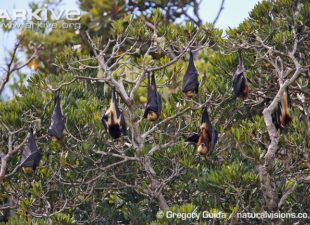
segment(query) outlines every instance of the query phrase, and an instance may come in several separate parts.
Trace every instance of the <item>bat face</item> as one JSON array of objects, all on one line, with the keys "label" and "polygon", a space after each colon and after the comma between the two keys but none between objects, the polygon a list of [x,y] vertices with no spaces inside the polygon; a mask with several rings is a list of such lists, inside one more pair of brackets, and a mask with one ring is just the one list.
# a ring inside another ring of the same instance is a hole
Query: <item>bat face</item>
[{"label": "bat face", "polygon": [[196,92],[192,91],[188,91],[183,94],[188,98],[193,98],[196,94]]},{"label": "bat face", "polygon": [[146,118],[150,121],[157,121],[159,118],[161,113],[162,103],[162,99],[160,95],[157,91],[154,74],[153,73],[151,79],[149,76],[148,81],[147,101],[146,109],[144,113],[144,118]]},{"label": "bat face", "polygon": [[158,120],[159,118],[158,114],[157,113],[153,111],[149,111],[147,114],[147,118],[149,121],[153,121],[154,122]]},{"label": "bat face", "polygon": [[24,173],[29,174],[33,172],[33,167],[22,167]]},{"label": "bat face", "polygon": [[197,147],[197,152],[200,156],[204,156],[207,155],[208,151],[208,148],[206,144],[203,143],[201,144]]},{"label": "bat face", "polygon": [[190,53],[190,58],[188,67],[183,79],[182,91],[187,98],[191,98],[195,96],[194,95],[198,93],[199,84],[198,77],[198,72],[194,64],[193,56],[191,52]]},{"label": "bat face", "polygon": [[30,171],[30,169],[31,167],[34,171],[39,164],[41,159],[41,154],[38,149],[33,135],[32,131],[31,131],[27,140],[22,149],[22,154],[21,165],[25,173]]},{"label": "bat face", "polygon": [[48,134],[54,139],[62,140],[63,138],[63,131],[65,127],[65,119],[63,115],[62,114],[60,104],[60,97],[58,96],[56,97],[55,98],[55,104],[52,116],[51,123],[51,124],[48,130]]},{"label": "bat face", "polygon": [[108,131],[111,137],[114,139],[120,138],[120,137],[122,133],[125,135],[127,134],[127,129],[124,117],[123,116],[115,101],[115,93],[113,93],[112,96],[112,98],[109,109],[107,110],[105,114],[102,118],[102,122]]}]

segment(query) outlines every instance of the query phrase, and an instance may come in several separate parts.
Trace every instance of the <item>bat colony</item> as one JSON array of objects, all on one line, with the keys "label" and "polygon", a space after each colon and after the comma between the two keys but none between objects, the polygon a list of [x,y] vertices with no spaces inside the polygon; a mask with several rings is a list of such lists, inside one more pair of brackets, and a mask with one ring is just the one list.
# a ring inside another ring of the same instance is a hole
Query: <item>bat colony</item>
[{"label": "bat colony", "polygon": [[[199,133],[195,133],[186,138],[186,142],[195,144],[196,148],[197,154],[203,157],[214,150],[218,137],[218,133],[212,125],[209,117],[207,107],[205,107],[202,116],[202,120]],[[115,90],[113,88],[110,105],[101,120],[104,126],[107,130],[109,134],[113,139],[117,139],[124,135],[128,135],[125,119],[122,112],[119,108],[117,102]],[[143,117],[149,121],[154,122],[158,121],[161,114],[162,104],[162,100],[161,95],[157,92],[157,88],[154,73],[148,74],[147,97],[147,102]],[[40,162],[42,156],[38,149],[34,136],[33,129],[30,129],[27,140],[22,149],[22,156],[20,165],[25,173],[31,173],[36,169]],[[65,118],[62,113],[60,103],[60,97],[58,92],[54,99],[54,107],[51,119],[51,123],[47,132],[54,142],[61,143],[64,141]],[[198,72],[195,66],[192,51],[190,54],[189,63],[185,74],[183,78],[182,92],[186,98],[190,99],[197,95],[199,86],[198,76]],[[276,109],[272,114],[272,120],[276,128],[282,132],[288,125],[292,119],[289,113],[290,102],[287,88],[282,95]],[[236,71],[233,77],[233,93],[235,98],[240,97],[243,99],[247,98],[250,90],[248,86],[247,79],[242,59],[241,50],[238,54],[239,63]]]}]

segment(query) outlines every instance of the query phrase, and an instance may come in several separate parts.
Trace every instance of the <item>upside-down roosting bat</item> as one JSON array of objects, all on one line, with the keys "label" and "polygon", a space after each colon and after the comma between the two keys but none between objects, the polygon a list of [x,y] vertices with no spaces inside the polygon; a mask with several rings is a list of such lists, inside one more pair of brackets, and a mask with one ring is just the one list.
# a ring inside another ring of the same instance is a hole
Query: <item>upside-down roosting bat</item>
[{"label": "upside-down roosting bat", "polygon": [[26,173],[30,173],[34,171],[39,164],[41,159],[41,153],[40,153],[36,144],[35,139],[33,134],[33,130],[31,129],[29,133],[29,136],[26,142],[23,147],[22,152],[21,166],[24,172]]},{"label": "upside-down roosting bat", "polygon": [[240,97],[247,98],[247,97],[249,93],[249,89],[246,76],[242,59],[241,50],[239,50],[238,54],[239,62],[238,66],[233,78],[233,86],[234,96],[236,97]]},{"label": "upside-down roosting bat", "polygon": [[157,91],[157,89],[154,74],[153,75],[152,73],[151,78],[149,74],[148,77],[148,81],[147,98],[147,102],[146,109],[144,113],[144,118],[146,118],[150,121],[156,121],[159,119],[161,112],[162,104],[162,100],[160,95]]},{"label": "upside-down roosting bat", "polygon": [[53,141],[63,142],[63,131],[65,127],[65,119],[62,113],[60,105],[60,97],[58,93],[55,97],[54,102],[54,107],[53,114],[52,114],[50,127],[48,129],[48,135],[50,135],[51,136]]},{"label": "upside-down roosting bat", "polygon": [[191,98],[196,94],[198,93],[199,82],[198,79],[198,72],[194,64],[193,55],[191,51],[190,53],[190,57],[188,67],[183,79],[182,91],[186,97]]},{"label": "upside-down roosting bat", "polygon": [[280,131],[281,131],[287,127],[290,122],[291,122],[292,118],[289,114],[289,110],[290,100],[288,90],[287,88],[283,93],[279,102],[278,103],[277,107],[273,113],[272,114],[272,120],[276,128],[276,129],[280,129]]},{"label": "upside-down roosting bat", "polygon": [[3,206],[5,207],[1,210],[2,212],[2,217],[0,211],[0,223],[2,224],[4,221],[4,224],[8,224],[7,223],[11,217],[14,217],[15,215],[14,205],[15,205],[13,200],[12,197],[4,198],[2,196],[2,198],[0,202],[3,208]]},{"label": "upside-down roosting bat", "polygon": [[117,105],[116,100],[115,90],[112,90],[112,97],[111,101],[110,106],[101,120],[103,124],[108,131],[110,135],[113,139],[116,139],[120,137],[123,132],[123,135],[127,135],[127,128],[125,120],[123,115]]},{"label": "upside-down roosting bat", "polygon": [[218,134],[216,130],[213,127],[210,121],[207,109],[207,107],[205,107],[202,118],[202,123],[200,127],[200,133],[198,134],[194,134],[187,138],[187,142],[195,143],[197,148],[197,152],[200,156],[204,156],[213,151],[218,138]]}]

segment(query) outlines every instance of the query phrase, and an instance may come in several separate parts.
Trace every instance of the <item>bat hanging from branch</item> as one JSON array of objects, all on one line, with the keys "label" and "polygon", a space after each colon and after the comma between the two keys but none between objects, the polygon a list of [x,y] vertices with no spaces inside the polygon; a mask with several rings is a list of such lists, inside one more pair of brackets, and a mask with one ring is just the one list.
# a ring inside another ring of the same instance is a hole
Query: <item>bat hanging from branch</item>
[{"label": "bat hanging from branch", "polygon": [[210,152],[212,152],[215,148],[216,143],[218,138],[218,133],[213,127],[210,121],[207,109],[207,107],[205,107],[202,117],[202,122],[200,128],[200,133],[198,134],[194,134],[187,138],[186,141],[192,143],[196,144],[197,152],[200,156],[205,156]]},{"label": "bat hanging from branch", "polygon": [[198,72],[194,64],[194,61],[192,52],[190,52],[190,57],[188,67],[183,79],[182,91],[187,98],[191,98],[198,94],[199,83],[198,78]]},{"label": "bat hanging from branch", "polygon": [[160,95],[157,91],[156,83],[155,80],[154,73],[150,76],[148,73],[148,79],[147,98],[147,102],[146,109],[144,113],[144,118],[147,118],[147,120],[152,121],[157,121],[159,118],[161,113],[162,103],[162,99]]},{"label": "bat hanging from branch", "polygon": [[238,66],[233,78],[233,88],[234,96],[237,97],[247,98],[249,93],[249,88],[247,82],[247,80],[243,63],[241,50],[238,51],[238,56],[239,62]]},{"label": "bat hanging from branch", "polygon": [[41,154],[38,149],[34,136],[33,131],[34,130],[30,129],[28,138],[22,149],[22,153],[21,166],[25,174],[26,173],[31,173],[36,169],[40,162],[41,158]]},{"label": "bat hanging from branch", "polygon": [[276,128],[282,131],[287,127],[292,120],[292,118],[289,114],[290,100],[288,90],[287,88],[283,93],[274,112],[272,114],[272,120]]},{"label": "bat hanging from branch", "polygon": [[103,124],[108,131],[110,135],[113,139],[116,139],[120,137],[122,133],[126,136],[127,134],[127,128],[126,123],[124,117],[122,113],[118,107],[116,100],[116,96],[114,88],[112,91],[112,96],[110,106],[101,120]]},{"label": "bat hanging from branch", "polygon": [[63,131],[65,127],[65,119],[62,113],[60,105],[60,97],[58,92],[54,100],[54,109],[52,114],[50,127],[48,129],[48,135],[50,135],[51,136],[53,141],[58,142],[63,142],[64,138],[63,135]]}]

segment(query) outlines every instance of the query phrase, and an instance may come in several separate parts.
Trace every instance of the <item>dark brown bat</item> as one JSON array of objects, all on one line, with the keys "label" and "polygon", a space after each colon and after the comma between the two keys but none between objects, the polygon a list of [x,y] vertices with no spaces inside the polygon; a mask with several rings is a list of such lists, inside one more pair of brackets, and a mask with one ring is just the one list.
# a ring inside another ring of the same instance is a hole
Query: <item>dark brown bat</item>
[{"label": "dark brown bat", "polygon": [[159,118],[161,113],[162,103],[162,99],[160,95],[157,91],[157,89],[154,74],[153,75],[152,73],[151,78],[149,74],[148,77],[148,81],[147,98],[147,102],[146,109],[144,113],[144,118],[146,118],[150,121],[157,121]]},{"label": "dark brown bat", "polygon": [[123,132],[123,135],[127,135],[127,128],[125,120],[123,115],[117,105],[116,98],[115,90],[112,90],[112,97],[111,101],[110,106],[101,120],[103,124],[108,131],[110,135],[113,139],[116,139],[120,137]]},{"label": "dark brown bat", "polygon": [[215,147],[218,137],[218,133],[213,127],[209,119],[208,110],[207,112],[207,107],[205,107],[202,118],[202,123],[200,127],[200,133],[198,134],[194,134],[187,138],[186,142],[194,143],[196,144],[197,152],[200,156],[204,156],[211,152],[215,149]]},{"label": "dark brown bat", "polygon": [[34,171],[36,169],[40,162],[41,158],[41,154],[38,149],[33,133],[33,132],[32,128],[29,133],[29,136],[27,140],[22,149],[22,153],[21,166],[24,172],[26,173],[30,173]]},{"label": "dark brown bat", "polygon": [[290,99],[289,96],[288,89],[286,89],[282,95],[280,100],[278,103],[277,107],[273,113],[272,114],[272,120],[274,124],[277,129],[280,129],[280,131],[283,131],[283,129],[287,128],[287,127],[292,120],[292,118],[289,114]]},{"label": "dark brown bat", "polygon": [[182,91],[187,98],[191,98],[198,93],[199,84],[198,77],[198,72],[194,64],[193,55],[191,51],[190,53],[190,57],[188,67],[183,79]]},{"label": "dark brown bat", "polygon": [[239,62],[238,66],[233,78],[233,86],[234,96],[237,97],[247,98],[247,97],[249,93],[249,89],[245,72],[242,57],[240,49],[238,53]]},{"label": "dark brown bat", "polygon": [[48,129],[48,135],[50,135],[54,141],[61,142],[63,141],[63,131],[65,127],[65,119],[62,113],[60,105],[60,97],[58,93],[55,97],[54,102],[54,109],[52,114],[50,127]]}]

